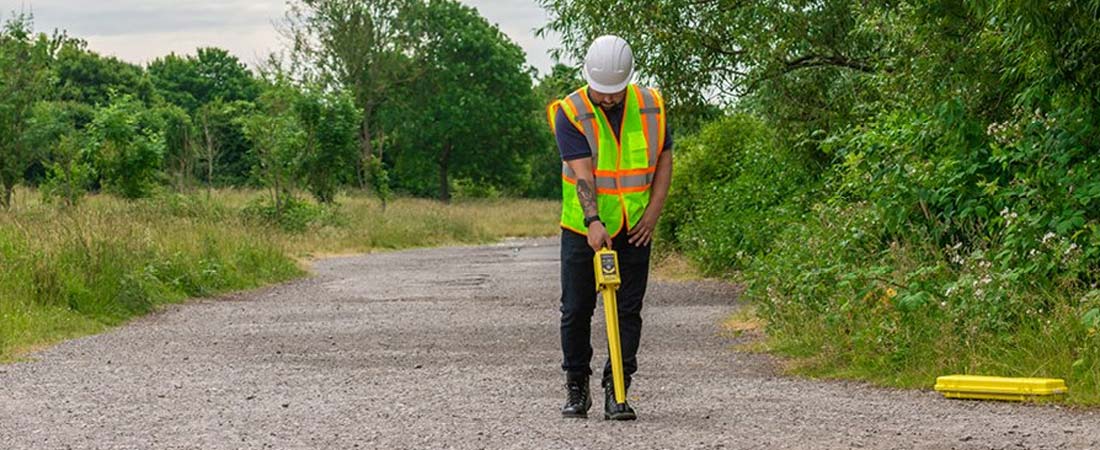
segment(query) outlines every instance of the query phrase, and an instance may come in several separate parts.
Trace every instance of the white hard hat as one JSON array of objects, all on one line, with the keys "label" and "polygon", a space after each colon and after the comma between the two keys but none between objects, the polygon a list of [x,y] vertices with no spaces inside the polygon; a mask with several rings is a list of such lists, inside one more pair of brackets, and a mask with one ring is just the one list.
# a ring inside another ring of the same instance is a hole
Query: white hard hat
[{"label": "white hard hat", "polygon": [[600,93],[610,94],[622,91],[630,83],[633,73],[633,55],[629,44],[621,38],[613,35],[605,35],[595,39],[591,45],[585,58],[583,70],[583,76],[591,88]]}]

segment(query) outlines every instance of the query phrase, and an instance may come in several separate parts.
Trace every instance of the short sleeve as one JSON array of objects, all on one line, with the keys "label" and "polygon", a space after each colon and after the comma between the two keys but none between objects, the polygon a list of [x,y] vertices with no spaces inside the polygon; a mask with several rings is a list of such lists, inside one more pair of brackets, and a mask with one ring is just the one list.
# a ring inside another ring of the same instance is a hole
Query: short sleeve
[{"label": "short sleeve", "polygon": [[591,157],[592,154],[589,148],[587,139],[573,124],[567,117],[563,109],[559,107],[555,120],[555,136],[561,157],[562,161],[567,161],[587,157]]}]

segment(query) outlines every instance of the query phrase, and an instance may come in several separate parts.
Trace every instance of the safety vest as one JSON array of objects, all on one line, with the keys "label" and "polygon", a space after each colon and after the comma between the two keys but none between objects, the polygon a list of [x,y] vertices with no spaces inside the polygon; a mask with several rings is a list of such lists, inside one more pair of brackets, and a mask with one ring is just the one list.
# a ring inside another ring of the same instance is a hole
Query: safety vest
[{"label": "safety vest", "polygon": [[[588,86],[582,87],[565,98],[549,105],[546,109],[552,131],[558,110],[562,109],[569,120],[586,138],[594,162],[598,213],[602,222],[612,237],[624,230],[624,222],[629,230],[636,225],[649,203],[650,191],[659,155],[664,146],[665,133],[665,108],[663,100],[655,89],[642,87],[632,84],[627,87],[620,138],[616,138],[603,111],[592,104],[587,92]],[[576,175],[563,161],[562,170],[562,201],[561,227],[587,235],[587,229],[584,225],[584,213],[576,192]]]}]

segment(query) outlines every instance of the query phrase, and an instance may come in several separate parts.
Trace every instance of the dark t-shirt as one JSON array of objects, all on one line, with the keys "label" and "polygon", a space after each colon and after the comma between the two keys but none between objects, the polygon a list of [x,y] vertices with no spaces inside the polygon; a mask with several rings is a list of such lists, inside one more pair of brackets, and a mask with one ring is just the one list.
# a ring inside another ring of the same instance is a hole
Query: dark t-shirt
[{"label": "dark t-shirt", "polygon": [[[556,112],[555,125],[555,135],[562,160],[567,161],[591,156],[591,151],[585,137],[568,119],[562,107]],[[610,126],[617,140],[621,129],[624,108],[621,104],[612,110],[603,110],[606,116]],[[672,136],[668,131],[667,121],[666,120],[664,145],[662,151],[671,151],[673,141]]]}]

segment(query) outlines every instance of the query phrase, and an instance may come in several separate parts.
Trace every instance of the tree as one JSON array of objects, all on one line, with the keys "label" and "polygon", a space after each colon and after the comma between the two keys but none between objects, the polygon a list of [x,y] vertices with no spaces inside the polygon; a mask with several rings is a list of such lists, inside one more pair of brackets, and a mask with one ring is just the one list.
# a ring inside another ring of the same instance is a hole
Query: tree
[{"label": "tree", "polygon": [[153,110],[163,125],[163,132],[165,147],[165,160],[162,166],[171,171],[178,191],[186,190],[194,173],[198,154],[195,150],[192,119],[183,108],[173,105],[162,105]]},{"label": "tree", "polygon": [[167,103],[181,107],[189,111],[193,111],[206,102],[200,102],[196,97],[206,92],[203,80],[199,77],[195,62],[191,57],[179,56],[174,53],[170,54],[155,60],[147,66],[147,71],[158,94]]},{"label": "tree", "polygon": [[423,38],[416,57],[424,72],[403,95],[411,105],[395,113],[402,115],[401,152],[397,157],[401,164],[418,172],[409,175],[420,180],[430,180],[431,166],[437,174],[436,193],[442,201],[450,201],[452,179],[468,180],[481,189],[491,187],[514,191],[524,184],[524,153],[539,145],[538,136],[545,135],[535,112],[540,109],[533,93],[523,51],[471,8],[452,0],[431,0],[419,18],[418,31]]},{"label": "tree", "polygon": [[152,103],[156,94],[152,82],[141,67],[121,61],[114,57],[104,57],[87,49],[87,42],[77,39],[66,39],[57,51],[53,62],[58,80],[58,94],[61,100],[73,101],[98,106],[106,105],[112,101],[112,93],[129,95],[147,105]]},{"label": "tree", "polygon": [[217,117],[226,105],[219,101],[203,105],[195,112],[195,123],[200,159],[205,167],[205,175],[208,195],[210,194],[214,184],[214,168],[220,156],[220,145],[214,127]]},{"label": "tree", "polygon": [[776,125],[789,127],[783,134],[793,142],[808,141],[814,144],[808,151],[817,152],[818,137],[868,118],[867,110],[857,106],[879,100],[884,91],[873,82],[873,75],[891,70],[898,48],[887,39],[899,10],[895,2],[843,0],[821,2],[805,0],[772,0],[745,2],[722,0],[539,0],[555,17],[541,32],[555,31],[561,33],[566,53],[580,60],[592,38],[609,33],[622,36],[631,43],[642,80],[659,84],[670,107],[671,129],[697,129],[702,121],[695,117],[713,118],[721,113],[707,104],[727,105],[752,100],[756,112],[774,120]]},{"label": "tree", "polygon": [[170,103],[182,107],[191,113],[201,106],[216,100],[228,102],[237,101],[254,101],[259,93],[259,87],[257,81],[249,69],[234,56],[219,47],[198,48],[195,56],[180,56],[173,54],[154,60],[147,68],[152,82],[160,96]]},{"label": "tree", "polygon": [[286,19],[286,33],[292,42],[294,56],[305,78],[316,77],[333,89],[344,88],[350,91],[362,113],[359,131],[360,154],[358,171],[361,187],[370,184],[368,169],[381,166],[372,161],[382,161],[384,155],[374,147],[380,133],[378,112],[391,98],[396,87],[415,79],[416,74],[409,62],[407,55],[415,43],[410,32],[409,17],[419,2],[415,0],[381,0],[366,2],[355,0],[296,0],[289,3]]},{"label": "tree", "polygon": [[0,35],[0,85],[0,189],[4,190],[0,196],[0,207],[9,208],[15,184],[20,181],[35,157],[35,149],[28,144],[26,139],[27,121],[34,103],[44,97],[49,84],[48,66],[55,39],[52,43],[44,34],[32,35],[31,16],[17,15],[5,23]]},{"label": "tree", "polygon": [[242,118],[254,111],[255,107],[254,103],[243,101],[225,102],[217,99],[202,105],[194,112],[193,121],[195,129],[194,133],[199,153],[198,158],[203,167],[201,169],[209,189],[218,184],[243,184],[247,182],[254,162],[249,142],[242,129]]},{"label": "tree", "polygon": [[270,189],[277,219],[281,219],[286,206],[292,199],[299,154],[305,137],[293,110],[297,93],[284,78],[276,81],[261,94],[257,102],[257,111],[240,119],[244,134],[251,143],[256,163],[253,168],[254,176]]},{"label": "tree", "polygon": [[94,171],[84,151],[86,138],[84,131],[94,118],[95,110],[89,105],[73,102],[37,102],[28,123],[26,143],[34,148],[42,149],[40,156],[40,163],[44,172],[40,188],[46,199],[59,199],[65,206],[74,206],[84,194],[92,181]]},{"label": "tree", "polygon": [[338,185],[354,181],[358,149],[358,130],[361,122],[360,114],[351,97],[344,91],[326,92],[316,87],[306,87],[298,94],[294,107],[298,121],[304,132],[304,138],[298,168],[306,186],[318,201],[324,203],[333,203]]},{"label": "tree", "polygon": [[81,151],[84,145],[85,135],[74,131],[65,134],[60,137],[54,147],[54,157],[46,165],[47,172],[46,179],[41,188],[45,199],[59,199],[64,206],[71,207],[75,206],[85,194],[94,172],[92,167],[82,158]]},{"label": "tree", "polygon": [[110,104],[98,109],[88,129],[88,149],[101,184],[109,190],[130,199],[148,196],[156,184],[165,152],[165,145],[160,118],[150,112],[141,102],[129,95],[115,95]]}]

